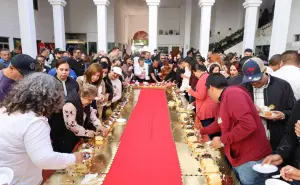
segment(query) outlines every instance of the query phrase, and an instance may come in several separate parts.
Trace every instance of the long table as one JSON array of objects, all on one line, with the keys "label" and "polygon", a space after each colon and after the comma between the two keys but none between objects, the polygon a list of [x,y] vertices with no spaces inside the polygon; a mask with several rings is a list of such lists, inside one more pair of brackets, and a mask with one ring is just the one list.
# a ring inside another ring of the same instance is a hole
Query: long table
[{"label": "long table", "polygon": [[[170,184],[175,185],[179,184],[190,185],[201,185],[205,184],[205,178],[199,169],[200,167],[199,162],[192,156],[188,146],[184,138],[185,134],[182,130],[177,111],[167,107],[167,101],[171,100],[170,92],[162,90],[144,89],[134,89],[129,102],[125,107],[120,116],[128,120],[127,125],[121,125],[115,124],[111,134],[105,139],[103,143],[95,148],[95,154],[92,165],[86,173],[102,173],[106,175],[103,185],[136,185],[140,184],[147,185],[157,185]],[[79,184],[85,174],[71,173],[67,170],[58,170],[43,185]],[[232,171],[223,158],[218,161],[221,171],[229,180],[222,184],[239,184],[235,179]]]}]

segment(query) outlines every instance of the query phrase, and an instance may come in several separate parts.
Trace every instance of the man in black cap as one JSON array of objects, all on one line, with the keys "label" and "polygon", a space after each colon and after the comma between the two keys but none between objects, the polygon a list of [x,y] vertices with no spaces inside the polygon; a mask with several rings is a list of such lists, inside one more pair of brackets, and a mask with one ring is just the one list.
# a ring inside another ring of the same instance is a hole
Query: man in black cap
[{"label": "man in black cap", "polygon": [[[248,90],[252,99],[258,110],[261,115],[261,119],[263,124],[265,128],[266,134],[274,151],[275,151],[279,143],[284,134],[287,120],[291,114],[295,99],[293,91],[290,84],[288,82],[278,78],[271,76],[266,73],[266,68],[263,61],[259,58],[253,57],[255,58],[251,58],[245,62],[242,68],[244,75],[243,80],[243,84]],[[272,115],[264,115],[264,111],[268,112],[271,110]],[[270,109],[269,111],[265,109]]]},{"label": "man in black cap", "polygon": [[51,68],[55,68],[56,62],[60,59],[61,59],[63,52],[60,48],[56,48],[54,51],[54,59],[53,59],[51,64]]},{"label": "man in black cap", "polygon": [[31,57],[28,55],[23,54],[19,54],[12,58],[11,65],[10,63],[9,67],[4,69],[0,71],[0,102],[2,102],[2,101],[9,92],[11,88],[12,84],[23,79],[25,75],[27,75],[32,72],[35,72],[36,66],[36,60]]}]

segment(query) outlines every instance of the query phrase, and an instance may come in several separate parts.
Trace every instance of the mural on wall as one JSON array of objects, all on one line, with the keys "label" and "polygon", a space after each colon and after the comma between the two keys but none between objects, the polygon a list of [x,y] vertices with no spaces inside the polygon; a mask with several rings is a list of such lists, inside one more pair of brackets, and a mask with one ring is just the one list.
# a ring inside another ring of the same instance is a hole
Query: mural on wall
[{"label": "mural on wall", "polygon": [[139,31],[135,33],[133,37],[133,45],[138,46],[143,46],[148,45],[148,33],[144,31]]}]

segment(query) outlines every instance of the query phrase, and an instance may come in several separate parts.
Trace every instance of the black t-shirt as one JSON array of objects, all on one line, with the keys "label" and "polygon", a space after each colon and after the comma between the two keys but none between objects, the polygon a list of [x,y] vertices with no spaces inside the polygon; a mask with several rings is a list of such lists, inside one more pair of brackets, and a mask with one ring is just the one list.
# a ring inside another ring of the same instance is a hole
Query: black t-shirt
[{"label": "black t-shirt", "polygon": [[77,61],[73,58],[70,58],[68,61],[69,64],[71,69],[73,69],[77,76],[83,76],[85,71],[85,64],[84,60],[80,59],[81,60]]},{"label": "black t-shirt", "polygon": [[158,66],[157,68],[153,67],[153,63],[151,66],[150,64],[148,71],[149,69],[149,75],[151,82],[155,82],[151,75],[151,73],[154,73],[154,75],[156,79],[156,80],[161,81],[160,77],[157,75],[161,72],[161,68]]}]

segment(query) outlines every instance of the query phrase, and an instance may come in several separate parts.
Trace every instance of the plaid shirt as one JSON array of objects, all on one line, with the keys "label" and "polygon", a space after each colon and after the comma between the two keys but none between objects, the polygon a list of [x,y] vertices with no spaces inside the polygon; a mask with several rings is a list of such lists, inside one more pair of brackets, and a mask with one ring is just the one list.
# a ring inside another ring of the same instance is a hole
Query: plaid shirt
[{"label": "plaid shirt", "polygon": [[[264,88],[265,90],[268,86],[270,81],[270,76],[268,79],[268,83],[260,88],[257,88],[253,87],[254,103],[257,107],[261,108],[265,106],[264,95]],[[269,140],[270,140],[270,133],[267,127],[267,123],[266,119],[262,118],[261,119],[266,131],[266,135]]]}]

